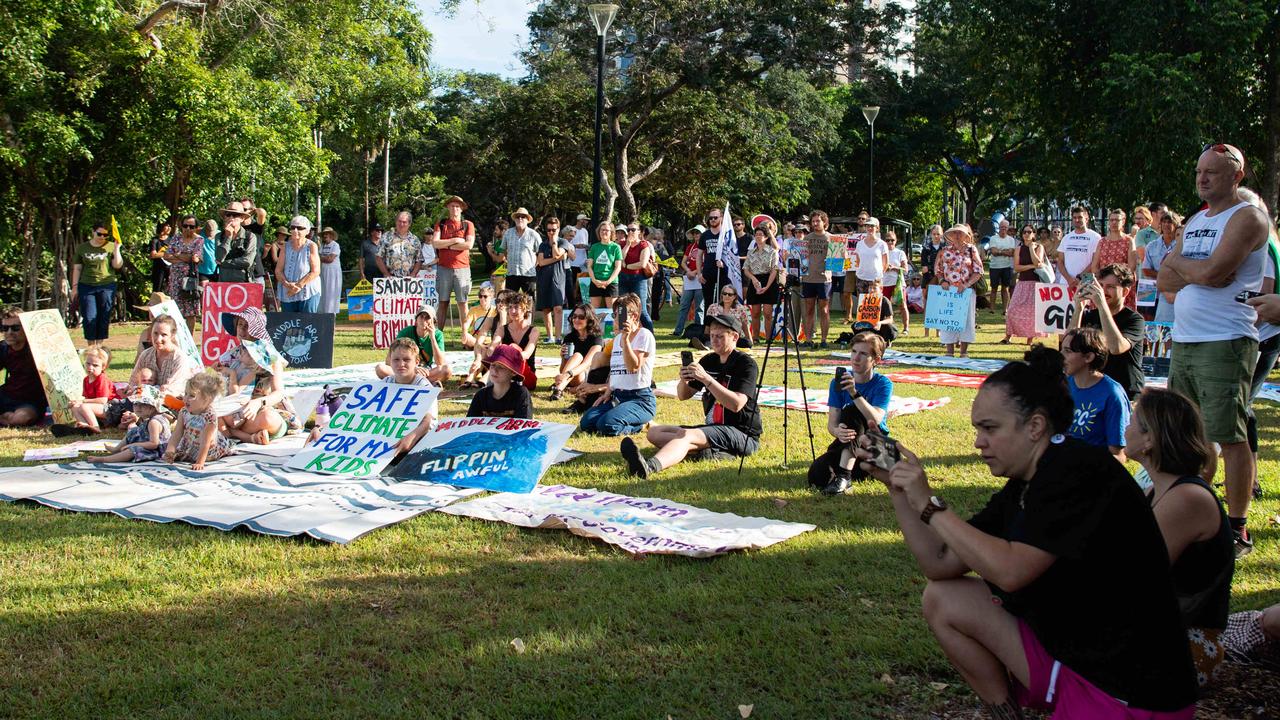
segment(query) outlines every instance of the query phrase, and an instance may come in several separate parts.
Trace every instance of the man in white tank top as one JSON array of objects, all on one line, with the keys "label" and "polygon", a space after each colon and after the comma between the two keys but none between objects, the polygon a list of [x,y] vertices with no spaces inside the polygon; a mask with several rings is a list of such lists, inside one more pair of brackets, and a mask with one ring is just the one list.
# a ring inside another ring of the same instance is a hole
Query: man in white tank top
[{"label": "man in white tank top", "polygon": [[[1245,525],[1251,497],[1254,458],[1247,444],[1246,427],[1250,384],[1258,356],[1257,312],[1250,306],[1235,299],[1241,292],[1258,289],[1263,275],[1269,224],[1264,214],[1241,198],[1238,188],[1246,170],[1244,155],[1232,145],[1212,144],[1204,148],[1196,167],[1197,193],[1208,207],[1189,218],[1182,239],[1171,249],[1161,267],[1157,281],[1159,291],[1177,293],[1169,387],[1196,401],[1201,409],[1208,439],[1221,445],[1229,519],[1236,537],[1237,558],[1253,549]],[[1216,467],[1207,471],[1209,481]]]}]

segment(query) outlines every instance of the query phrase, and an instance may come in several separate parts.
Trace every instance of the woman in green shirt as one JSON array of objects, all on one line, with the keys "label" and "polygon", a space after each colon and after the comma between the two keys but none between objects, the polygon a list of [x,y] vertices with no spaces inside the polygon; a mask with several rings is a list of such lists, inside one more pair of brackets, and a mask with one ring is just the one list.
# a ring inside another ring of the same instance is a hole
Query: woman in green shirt
[{"label": "woman in green shirt", "polygon": [[610,221],[600,222],[597,228],[598,242],[590,246],[587,252],[587,268],[590,274],[591,282],[589,290],[590,303],[593,308],[607,307],[611,309],[618,294],[617,280],[622,266],[622,250],[614,241],[614,229]]},{"label": "woman in green shirt", "polygon": [[123,265],[119,243],[108,242],[109,234],[107,226],[97,222],[88,241],[77,246],[72,270],[70,303],[75,303],[78,298],[84,336],[89,346],[101,345],[109,333],[110,315],[116,289],[116,273]]}]

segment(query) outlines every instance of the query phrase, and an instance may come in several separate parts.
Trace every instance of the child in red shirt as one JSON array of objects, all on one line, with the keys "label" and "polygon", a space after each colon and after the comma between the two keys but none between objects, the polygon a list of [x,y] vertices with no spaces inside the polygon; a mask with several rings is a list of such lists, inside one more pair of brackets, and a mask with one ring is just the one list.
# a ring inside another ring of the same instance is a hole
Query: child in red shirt
[{"label": "child in red shirt", "polygon": [[77,418],[76,427],[94,434],[102,432],[98,421],[103,418],[108,401],[121,398],[115,386],[105,373],[110,361],[110,352],[100,346],[94,346],[87,349],[84,356],[86,375],[83,382],[83,400],[71,403],[73,415]]}]

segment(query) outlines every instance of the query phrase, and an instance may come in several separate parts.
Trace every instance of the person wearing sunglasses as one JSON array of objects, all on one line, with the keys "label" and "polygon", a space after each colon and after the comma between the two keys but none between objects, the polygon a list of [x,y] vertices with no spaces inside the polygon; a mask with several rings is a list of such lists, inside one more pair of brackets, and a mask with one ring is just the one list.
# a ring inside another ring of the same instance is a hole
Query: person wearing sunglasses
[{"label": "person wearing sunglasses", "polygon": [[108,227],[98,222],[93,227],[89,240],[76,246],[74,263],[72,267],[70,302],[75,304],[78,298],[83,332],[89,346],[101,345],[109,335],[110,315],[116,289],[116,273],[123,265],[119,242],[110,242]]},{"label": "person wearing sunglasses", "polygon": [[9,306],[0,311],[0,329],[3,333],[3,339],[0,343],[0,368],[6,371],[5,382],[0,385],[0,426],[13,427],[33,425],[43,418],[47,405],[43,384],[38,373],[30,347],[27,342],[19,317],[22,310],[16,306]]},{"label": "person wearing sunglasses", "polygon": [[205,238],[198,232],[199,224],[195,215],[188,214],[181,217],[178,224],[179,234],[170,240],[164,258],[169,264],[169,294],[175,301],[190,331],[194,330],[195,323],[200,314],[200,286],[198,272],[198,264],[202,261]]},{"label": "person wearing sunglasses", "polygon": [[604,347],[603,333],[598,316],[588,304],[581,304],[571,310],[570,317],[571,331],[564,336],[561,351],[561,363],[559,371],[553,382],[549,399],[555,401],[560,399],[566,389],[576,386],[585,381],[588,372]]},{"label": "person wearing sunglasses", "polygon": [[278,292],[283,312],[316,313],[319,308],[321,289],[320,275],[321,267],[319,247],[307,237],[312,227],[308,217],[297,215],[289,222],[290,236],[284,247],[282,262],[278,263],[276,271]]}]

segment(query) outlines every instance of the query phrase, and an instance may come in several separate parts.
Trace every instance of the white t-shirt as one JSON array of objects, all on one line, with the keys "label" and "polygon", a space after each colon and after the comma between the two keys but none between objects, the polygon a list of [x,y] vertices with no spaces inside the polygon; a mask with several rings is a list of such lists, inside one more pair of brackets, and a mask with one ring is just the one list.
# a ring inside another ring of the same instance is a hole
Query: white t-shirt
[{"label": "white t-shirt", "polygon": [[[1265,241],[1260,248],[1251,252],[1237,268],[1231,282],[1222,288],[1191,283],[1185,286],[1176,295],[1176,309],[1172,337],[1175,342],[1186,343],[1214,342],[1242,338],[1257,339],[1259,334],[1256,326],[1257,314],[1252,306],[1234,301],[1235,296],[1246,290],[1259,291],[1265,273],[1267,246]],[[1244,201],[1211,217],[1201,210],[1186,221],[1182,246],[1182,256],[1194,260],[1204,260],[1210,257],[1220,244],[1229,220],[1236,212],[1249,206]]]},{"label": "white t-shirt", "polygon": [[895,286],[898,282],[900,270],[894,270],[886,269],[890,266],[902,269],[906,269],[908,265],[908,260],[905,252],[900,249],[896,248],[888,252],[886,267],[882,283],[886,286]]},{"label": "white t-shirt", "polygon": [[437,261],[437,250],[427,241],[422,243],[419,255],[420,255],[420,261],[424,267]]},{"label": "white t-shirt", "polygon": [[575,228],[572,243],[575,249],[575,256],[571,263],[573,267],[584,271],[587,261],[587,251],[589,244],[589,234],[586,228]]},{"label": "white t-shirt", "polygon": [[855,252],[858,258],[856,265],[856,275],[859,280],[883,282],[888,258],[888,245],[877,237],[872,244],[868,245],[865,240],[861,240],[857,243]]},{"label": "white t-shirt", "polygon": [[[989,250],[1013,250],[1020,244],[1020,240],[1011,236],[1002,237],[997,234],[991,237],[989,243]],[[1012,268],[1013,264],[1013,255],[998,255],[988,252],[990,260],[989,265],[990,269],[997,269]]]},{"label": "white t-shirt", "polygon": [[1073,277],[1077,276],[1088,268],[1094,257],[1096,249],[1101,237],[1097,232],[1087,228],[1083,233],[1070,232],[1064,236],[1059,246],[1059,251],[1062,256],[1062,261],[1068,273]]},{"label": "white t-shirt", "polygon": [[633,335],[630,345],[636,351],[646,354],[637,372],[631,372],[627,370],[622,344],[615,341],[610,358],[610,388],[616,390],[634,390],[650,388],[655,360],[656,342],[653,334],[647,329],[641,328]]}]

